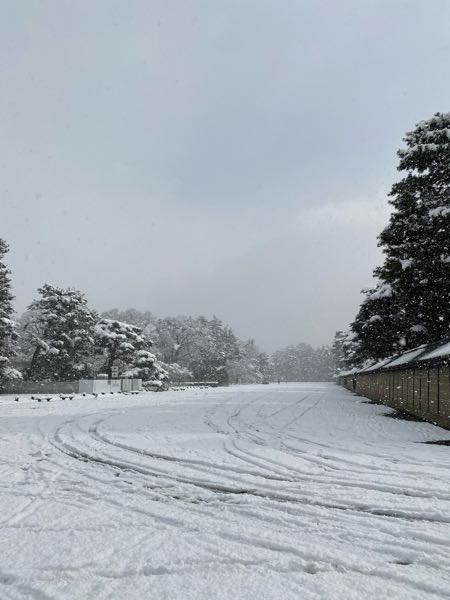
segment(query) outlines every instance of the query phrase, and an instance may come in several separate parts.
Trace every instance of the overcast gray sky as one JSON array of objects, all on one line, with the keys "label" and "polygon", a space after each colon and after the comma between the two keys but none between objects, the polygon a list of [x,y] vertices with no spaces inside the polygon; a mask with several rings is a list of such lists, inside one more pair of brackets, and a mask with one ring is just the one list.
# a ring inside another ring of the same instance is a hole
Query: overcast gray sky
[{"label": "overcast gray sky", "polygon": [[446,0],[411,1],[391,0],[144,0],[42,0],[0,1],[0,236],[9,241],[17,310],[24,310],[44,282],[83,289],[94,308],[101,310],[114,307],[148,309],[161,316],[179,314],[216,314],[232,325],[242,338],[254,337],[266,351],[296,342],[326,343],[353,318],[360,300],[360,289],[371,283],[371,271],[380,259],[375,238],[387,220],[386,193],[396,177],[397,152],[404,134],[419,120],[450,109],[450,3]]}]

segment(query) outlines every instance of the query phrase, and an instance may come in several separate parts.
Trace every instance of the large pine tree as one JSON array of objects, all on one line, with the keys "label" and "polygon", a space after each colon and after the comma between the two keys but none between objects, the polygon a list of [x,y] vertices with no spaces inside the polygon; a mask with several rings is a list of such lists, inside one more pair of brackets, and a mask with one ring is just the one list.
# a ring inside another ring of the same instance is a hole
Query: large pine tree
[{"label": "large pine tree", "polygon": [[44,379],[67,380],[76,379],[89,373],[89,367],[88,362],[92,354],[94,345],[94,327],[96,320],[96,313],[88,307],[86,298],[80,291],[73,289],[64,289],[46,284],[39,290],[41,297],[31,304],[26,315],[24,327],[24,335],[29,345],[34,349],[27,372],[28,379],[40,380]]},{"label": "large pine tree", "polygon": [[8,379],[18,376],[18,372],[13,369],[10,364],[11,357],[14,356],[14,344],[16,337],[15,328],[15,324],[11,317],[14,312],[12,304],[13,298],[11,287],[10,272],[4,262],[4,258],[10,248],[4,240],[0,238],[0,386]]},{"label": "large pine tree", "polygon": [[378,360],[397,353],[401,351],[405,344],[403,337],[404,317],[404,311],[399,302],[398,296],[394,291],[391,285],[386,283],[379,283],[375,289],[363,290],[365,298],[351,327],[353,335],[352,351],[348,361],[348,366],[360,365],[369,360],[374,359]]},{"label": "large pine tree", "polygon": [[95,326],[95,345],[97,354],[102,357],[102,371],[111,376],[113,366],[119,367],[121,376],[140,378],[146,381],[163,381],[167,379],[168,373],[150,350],[154,343],[144,335],[142,327],[112,319],[101,318]]},{"label": "large pine tree", "polygon": [[385,296],[383,302],[376,296],[368,296],[352,326],[363,354],[368,358],[378,358],[392,354],[400,348],[405,349],[444,338],[450,334],[450,113],[436,113],[431,119],[418,123],[413,131],[407,133],[404,139],[406,147],[397,153],[400,159],[398,170],[404,173],[404,177],[392,186],[390,203],[393,209],[388,225],[379,236],[379,243],[385,255],[385,261],[374,273],[379,280],[379,288],[390,289],[390,297]]}]

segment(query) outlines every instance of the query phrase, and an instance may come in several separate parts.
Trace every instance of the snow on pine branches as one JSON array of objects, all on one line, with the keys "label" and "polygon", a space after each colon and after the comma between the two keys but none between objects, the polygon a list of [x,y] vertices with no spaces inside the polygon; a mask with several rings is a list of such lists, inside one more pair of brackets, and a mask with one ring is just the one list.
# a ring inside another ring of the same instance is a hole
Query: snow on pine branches
[{"label": "snow on pine branches", "polygon": [[361,363],[367,359],[381,359],[403,350],[442,339],[450,335],[450,113],[436,113],[432,118],[418,123],[413,131],[407,133],[404,140],[407,147],[398,151],[399,161],[398,170],[404,172],[406,176],[392,186],[390,203],[393,208],[389,223],[379,236],[379,245],[383,250],[385,257],[384,263],[373,271],[379,282],[375,290],[367,292],[358,314],[351,327],[357,346],[357,362]]},{"label": "snow on pine branches", "polygon": [[24,337],[32,349],[32,355],[27,371],[27,378],[32,379],[52,379],[57,380],[70,379],[76,379],[87,374],[89,370],[89,358],[92,354],[94,345],[93,330],[97,317],[95,312],[88,307],[86,297],[79,291],[71,288],[65,289],[46,284],[38,290],[41,297],[32,302],[25,316],[23,328]]},{"label": "snow on pine branches", "polygon": [[123,377],[137,377],[147,381],[155,380],[160,381],[167,379],[167,373],[159,363],[155,355],[150,352],[153,342],[142,333],[143,328],[113,319],[101,318],[94,327],[95,344],[97,352],[103,356],[104,360],[102,367],[102,371],[111,375],[113,366],[118,366]]},{"label": "snow on pine branches", "polygon": [[16,330],[16,324],[11,317],[15,313],[12,305],[13,297],[11,287],[10,272],[4,262],[4,258],[10,248],[4,240],[0,238],[0,387],[4,381],[11,379],[20,378],[20,373],[11,366],[11,359],[15,354],[15,342],[17,337]]}]

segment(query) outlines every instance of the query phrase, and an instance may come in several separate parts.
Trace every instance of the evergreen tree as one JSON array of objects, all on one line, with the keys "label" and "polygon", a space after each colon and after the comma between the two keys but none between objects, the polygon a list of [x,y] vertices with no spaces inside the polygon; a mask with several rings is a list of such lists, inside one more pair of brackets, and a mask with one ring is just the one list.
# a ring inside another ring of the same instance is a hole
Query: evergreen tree
[{"label": "evergreen tree", "polygon": [[260,352],[253,339],[243,342],[238,341],[239,349],[239,354],[238,358],[229,361],[228,366],[228,372],[229,378],[232,383],[260,383],[268,379],[268,370],[269,360],[267,354]]},{"label": "evergreen tree", "polygon": [[167,379],[168,374],[150,350],[153,342],[144,335],[141,327],[122,322],[117,320],[102,318],[95,326],[95,342],[97,354],[102,356],[103,362],[101,370],[111,376],[113,366],[118,366],[122,376],[140,378],[146,381],[156,380],[163,381]]},{"label": "evergreen tree", "polygon": [[103,318],[99,320],[95,326],[95,340],[96,352],[103,357],[103,364],[101,370],[111,376],[111,371],[113,366],[118,366],[122,371],[130,366],[133,362],[135,354],[146,347],[147,341],[145,337],[142,333],[140,327],[112,319]]},{"label": "evergreen tree", "polygon": [[344,366],[348,367],[359,366],[368,360],[379,360],[402,351],[406,343],[403,337],[404,317],[404,310],[400,305],[397,296],[390,285],[385,283],[379,283],[375,289],[363,290],[365,298],[351,327],[356,343],[352,343],[347,337],[344,344]]},{"label": "evergreen tree", "polygon": [[101,318],[115,320],[140,327],[142,331],[146,331],[149,327],[153,325],[156,319],[150,311],[141,311],[133,308],[129,308],[125,310],[120,310],[116,308],[104,312],[101,314]]},{"label": "evergreen tree", "polygon": [[314,381],[329,381],[333,380],[335,374],[334,357],[332,348],[327,345],[316,348],[313,356],[314,358],[313,362],[314,372]]},{"label": "evergreen tree", "polygon": [[194,339],[192,351],[192,358],[189,365],[197,381],[217,381],[221,384],[227,384],[229,381],[229,370],[230,362],[239,358],[240,354],[239,343],[237,338],[231,328],[223,324],[221,320],[214,316],[210,321],[204,317],[199,317],[196,321],[196,328],[197,334]]},{"label": "evergreen tree", "polygon": [[159,363],[164,370],[167,374],[169,382],[173,383],[177,383],[193,381],[193,375],[191,371],[186,367],[181,366],[177,363]]},{"label": "evergreen tree", "polygon": [[235,370],[240,359],[243,342],[239,341],[230,327],[226,326],[220,319],[214,317],[210,320],[204,317],[192,317],[181,316],[159,319],[154,322],[151,332],[152,337],[155,341],[155,354],[167,365],[174,363],[189,370],[195,380],[200,381],[213,380],[225,384],[230,380],[230,376],[234,381],[237,377]]},{"label": "evergreen tree", "polygon": [[181,316],[177,317],[169,317],[158,319],[154,322],[150,333],[155,345],[155,352],[161,360],[168,364],[176,363],[189,368],[194,351],[194,346],[198,346],[202,329],[199,324],[197,319],[190,317]]},{"label": "evergreen tree", "polygon": [[[450,114],[436,113],[431,119],[418,123],[414,130],[405,135],[406,148],[397,152],[400,159],[398,170],[405,173],[404,177],[392,186],[390,203],[393,209],[388,225],[379,236],[379,243],[385,255],[385,262],[374,272],[379,281],[379,290],[387,289],[391,290],[391,297],[386,296],[382,299],[368,295],[352,328],[362,355],[371,354],[373,358],[381,358],[392,354],[399,349],[407,349],[444,338],[450,334]],[[381,319],[376,327],[373,318],[380,315]]]},{"label": "evergreen tree", "polygon": [[144,382],[153,381],[164,381],[168,379],[169,374],[157,360],[156,356],[148,350],[144,349],[136,351],[135,355],[132,358],[132,366],[122,373],[122,377],[141,378]]},{"label": "evergreen tree", "polygon": [[332,346],[333,358],[334,356],[335,371],[337,374],[341,371],[347,369],[346,357],[344,348],[344,344],[347,336],[347,333],[343,331],[337,331],[334,337]]},{"label": "evergreen tree", "polygon": [[88,374],[89,370],[88,360],[93,351],[93,329],[96,319],[96,315],[87,305],[87,301],[80,291],[73,289],[64,289],[46,284],[39,290],[41,297],[31,304],[25,316],[24,333],[27,343],[33,347],[33,352],[27,373],[28,379],[38,379],[72,380]]},{"label": "evergreen tree", "polygon": [[274,352],[271,359],[272,371],[272,377],[276,380],[291,382],[302,381],[331,381],[334,371],[334,356],[331,348],[324,346],[315,349],[308,344],[300,343],[296,345],[291,345]]},{"label": "evergreen tree", "polygon": [[14,346],[17,335],[15,329],[15,323],[11,318],[14,312],[12,304],[13,298],[11,290],[10,272],[4,262],[4,258],[10,248],[4,240],[0,238],[0,386],[8,379],[20,377],[20,374],[10,366],[10,359],[15,355]]}]

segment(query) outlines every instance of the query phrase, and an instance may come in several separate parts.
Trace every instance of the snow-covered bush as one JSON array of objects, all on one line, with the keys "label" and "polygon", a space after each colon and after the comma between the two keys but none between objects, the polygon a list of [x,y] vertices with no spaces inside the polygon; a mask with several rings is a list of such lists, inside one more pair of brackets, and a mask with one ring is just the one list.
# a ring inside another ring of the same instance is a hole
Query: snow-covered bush
[{"label": "snow-covered bush", "polygon": [[17,369],[13,367],[7,367],[4,372],[4,379],[5,381],[22,380],[23,378],[23,374]]}]

